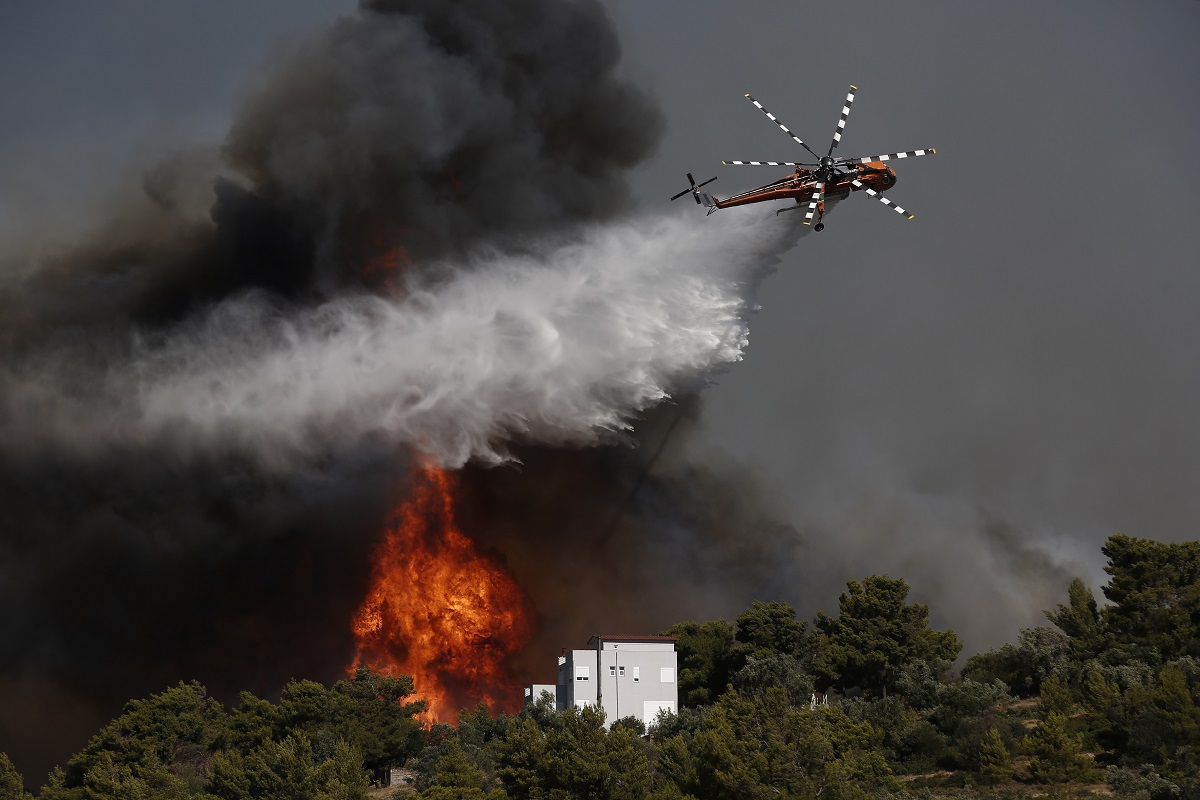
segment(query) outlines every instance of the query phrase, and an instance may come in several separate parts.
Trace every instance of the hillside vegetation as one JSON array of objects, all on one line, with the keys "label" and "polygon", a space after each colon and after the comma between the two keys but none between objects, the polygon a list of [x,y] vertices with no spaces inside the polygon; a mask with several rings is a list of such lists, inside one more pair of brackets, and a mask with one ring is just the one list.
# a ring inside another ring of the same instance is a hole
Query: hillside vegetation
[{"label": "hillside vegetation", "polygon": [[[992,798],[1112,796],[1142,800],[1200,797],[1200,542],[1167,544],[1115,535],[1102,548],[1108,560],[1103,608],[1080,579],[1067,586],[1064,602],[1046,613],[1050,625],[1022,630],[1017,642],[971,657],[957,675],[950,669],[961,648],[955,633],[930,628],[928,607],[908,601],[907,583],[881,574],[848,583],[835,614],[819,613],[810,625],[783,602],[756,602],[733,621],[681,622],[663,633],[678,637],[680,714],[660,717],[648,733],[636,718],[606,722],[595,707],[556,712],[547,696],[515,715],[492,716],[483,707],[461,713],[458,725],[419,726],[411,678],[386,678],[365,670],[330,687],[304,680],[287,684],[276,703],[246,693],[227,711],[197,683],[184,683],[144,700],[134,700],[36,793],[42,800],[244,800],[345,800],[398,795],[430,799],[723,798]],[[30,800],[12,763],[0,753],[0,800]],[[403,765],[405,778],[387,787],[392,768]]]}]

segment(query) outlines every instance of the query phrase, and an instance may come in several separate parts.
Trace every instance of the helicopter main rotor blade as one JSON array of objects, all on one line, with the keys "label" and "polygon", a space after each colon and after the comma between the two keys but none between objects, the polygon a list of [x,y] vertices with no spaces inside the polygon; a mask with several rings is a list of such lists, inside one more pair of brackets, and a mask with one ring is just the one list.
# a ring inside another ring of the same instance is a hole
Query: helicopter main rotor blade
[{"label": "helicopter main rotor blade", "polygon": [[923,156],[931,154],[936,154],[936,149],[930,148],[931,149],[918,150],[894,153],[868,157],[854,158],[846,160],[842,163],[856,164],[868,162],[885,162],[889,160]]},{"label": "helicopter main rotor blade", "polygon": [[899,214],[906,217],[910,220],[914,218],[915,214],[910,214],[907,210],[897,205],[881,194],[872,189],[860,181],[856,179],[850,182],[856,187],[865,190],[870,195]]},{"label": "helicopter main rotor blade", "polygon": [[823,199],[824,182],[818,182],[815,186],[809,206],[803,224],[809,225],[819,204]]},{"label": "helicopter main rotor blade", "polygon": [[820,165],[814,164],[802,162],[780,161],[762,161],[732,160],[726,161],[722,160],[722,165],[751,165],[782,166],[797,166],[816,167]]},{"label": "helicopter main rotor blade", "polygon": [[850,112],[857,87],[851,84],[849,91],[846,97],[839,121],[832,140],[827,156],[831,156],[834,149],[838,146]]},{"label": "helicopter main rotor blade", "polygon": [[817,154],[806,144],[781,122],[760,103],[748,93],[744,95],[786,134],[803,147],[820,161],[820,156]]}]

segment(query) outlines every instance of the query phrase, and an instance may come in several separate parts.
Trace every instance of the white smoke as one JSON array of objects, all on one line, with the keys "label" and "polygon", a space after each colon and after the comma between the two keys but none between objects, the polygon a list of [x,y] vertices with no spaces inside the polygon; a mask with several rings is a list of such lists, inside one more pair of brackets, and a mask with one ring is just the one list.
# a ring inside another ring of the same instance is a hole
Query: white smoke
[{"label": "white smoke", "polygon": [[748,339],[747,318],[754,285],[774,256],[795,242],[797,225],[768,214],[722,215],[708,219],[697,214],[592,227],[530,255],[480,254],[468,264],[443,264],[437,281],[413,282],[401,299],[364,295],[342,297],[311,309],[282,308],[263,294],[248,294],[225,301],[201,317],[164,334],[133,336],[124,358],[98,369],[70,351],[43,360],[37,369],[2,377],[11,411],[0,425],[0,441],[33,448],[50,442],[89,449],[167,440],[185,449],[235,448],[281,468],[292,458],[365,436],[384,436],[446,466],[507,459],[507,441],[584,446],[629,427],[638,412],[695,383],[718,366],[739,360]]}]

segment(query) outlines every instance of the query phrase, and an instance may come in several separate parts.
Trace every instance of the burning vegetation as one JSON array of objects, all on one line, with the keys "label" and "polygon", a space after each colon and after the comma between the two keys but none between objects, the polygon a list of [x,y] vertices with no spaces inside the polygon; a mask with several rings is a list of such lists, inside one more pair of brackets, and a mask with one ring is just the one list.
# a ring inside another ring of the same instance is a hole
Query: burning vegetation
[{"label": "burning vegetation", "polygon": [[474,542],[459,529],[454,515],[456,480],[447,471],[427,466],[416,474],[411,496],[396,509],[374,555],[370,590],[351,621],[357,648],[350,673],[364,666],[386,675],[412,675],[418,697],[428,702],[427,719],[433,722],[451,722],[459,709],[482,701],[496,710],[514,711],[519,705],[520,685],[505,667],[504,660],[524,646],[533,634],[529,599],[499,561],[480,552]]}]

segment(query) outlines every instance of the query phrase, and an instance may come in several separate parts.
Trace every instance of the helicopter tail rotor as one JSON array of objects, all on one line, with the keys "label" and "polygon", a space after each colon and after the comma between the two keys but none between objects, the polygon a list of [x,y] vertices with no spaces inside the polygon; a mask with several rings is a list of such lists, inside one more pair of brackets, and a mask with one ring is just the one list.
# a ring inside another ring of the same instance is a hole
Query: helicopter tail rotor
[{"label": "helicopter tail rotor", "polygon": [[699,191],[702,187],[716,180],[717,175],[710,179],[699,184],[696,183],[690,171],[687,175],[690,185],[690,187],[669,198],[673,201],[681,197],[690,192],[694,197],[696,204],[704,204],[711,208],[715,205],[711,197],[708,193]]}]

